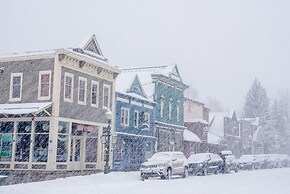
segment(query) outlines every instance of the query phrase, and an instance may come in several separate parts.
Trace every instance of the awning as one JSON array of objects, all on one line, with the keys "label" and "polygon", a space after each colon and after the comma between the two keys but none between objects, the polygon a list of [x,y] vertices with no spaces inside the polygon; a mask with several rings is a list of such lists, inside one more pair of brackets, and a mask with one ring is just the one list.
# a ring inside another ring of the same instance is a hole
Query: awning
[{"label": "awning", "polygon": [[48,102],[46,103],[27,103],[9,104],[0,104],[0,114],[14,115],[29,114],[36,114],[44,110],[52,105],[52,102]]},{"label": "awning", "polygon": [[201,142],[200,138],[195,134],[192,132],[186,129],[187,130],[184,130],[183,136],[185,141],[196,142]]}]

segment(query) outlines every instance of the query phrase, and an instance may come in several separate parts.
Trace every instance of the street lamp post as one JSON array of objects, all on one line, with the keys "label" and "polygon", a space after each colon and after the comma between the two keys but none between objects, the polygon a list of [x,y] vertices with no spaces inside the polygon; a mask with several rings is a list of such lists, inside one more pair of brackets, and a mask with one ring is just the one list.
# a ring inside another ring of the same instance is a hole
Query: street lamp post
[{"label": "street lamp post", "polygon": [[110,158],[110,146],[111,130],[111,126],[112,112],[108,109],[106,113],[106,117],[108,121],[108,125],[103,132],[102,137],[102,143],[104,144],[105,150],[105,157],[104,162],[105,160],[104,170],[104,174],[106,174],[110,173],[109,156]]}]

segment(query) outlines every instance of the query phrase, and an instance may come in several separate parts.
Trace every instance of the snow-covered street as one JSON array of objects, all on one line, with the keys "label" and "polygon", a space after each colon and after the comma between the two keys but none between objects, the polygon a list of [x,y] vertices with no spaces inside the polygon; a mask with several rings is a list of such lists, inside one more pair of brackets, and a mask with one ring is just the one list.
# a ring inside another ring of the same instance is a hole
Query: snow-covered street
[{"label": "snow-covered street", "polygon": [[289,182],[290,178],[290,168],[279,169],[274,169],[254,171],[242,171],[237,173],[202,176],[191,176],[186,179],[178,178],[177,177],[171,180],[162,180],[158,178],[152,178],[148,180],[140,181],[139,172],[114,172],[106,175],[102,174],[97,174],[88,176],[74,177],[49,181],[24,184],[5,186],[0,187],[0,194],[26,194],[30,193],[53,194],[70,194],[74,193],[81,194],[93,193],[118,194],[158,194],[162,193],[171,194],[187,194],[191,193],[204,194],[227,194],[240,194],[244,193],[249,194],[271,194],[275,193],[280,194],[288,194],[290,191],[290,186]]}]

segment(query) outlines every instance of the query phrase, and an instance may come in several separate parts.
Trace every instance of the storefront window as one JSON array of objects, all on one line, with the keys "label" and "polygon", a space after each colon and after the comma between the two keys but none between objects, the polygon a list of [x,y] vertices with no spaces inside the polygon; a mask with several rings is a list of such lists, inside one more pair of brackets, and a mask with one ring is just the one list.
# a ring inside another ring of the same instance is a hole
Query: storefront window
[{"label": "storefront window", "polygon": [[87,132],[86,145],[86,153],[85,162],[97,162],[97,157],[98,139],[98,127],[90,125],[85,125],[84,131],[85,130]]},{"label": "storefront window", "polygon": [[76,141],[75,144],[76,144],[75,149],[75,160],[73,161],[80,161],[81,147],[81,140],[79,139],[74,140]]},{"label": "storefront window", "polygon": [[29,160],[30,149],[31,137],[31,129],[32,123],[30,122],[26,122],[19,122],[17,126],[17,131],[16,142],[16,146],[15,161],[20,162],[28,162]]},{"label": "storefront window", "polygon": [[67,162],[68,156],[68,139],[69,127],[69,123],[60,121],[58,125],[58,131],[57,148],[57,153],[56,162]]},{"label": "storefront window", "polygon": [[34,146],[33,149],[33,162],[47,162],[48,152],[49,132],[49,128],[50,124],[49,121],[36,121],[35,124]]},{"label": "storefront window", "polygon": [[70,133],[74,136],[82,136],[84,131],[84,125],[83,124],[73,123],[72,124],[72,133]]},{"label": "storefront window", "polygon": [[14,122],[0,122],[0,127],[1,131],[0,132],[0,161],[11,161],[12,151],[13,133]]},{"label": "storefront window", "polygon": [[115,149],[115,162],[117,162],[121,161],[122,155],[122,142],[124,142],[120,139],[117,139],[117,141]]},{"label": "storefront window", "polygon": [[97,138],[87,138],[86,141],[86,157],[85,162],[97,162],[97,145],[98,143]]}]

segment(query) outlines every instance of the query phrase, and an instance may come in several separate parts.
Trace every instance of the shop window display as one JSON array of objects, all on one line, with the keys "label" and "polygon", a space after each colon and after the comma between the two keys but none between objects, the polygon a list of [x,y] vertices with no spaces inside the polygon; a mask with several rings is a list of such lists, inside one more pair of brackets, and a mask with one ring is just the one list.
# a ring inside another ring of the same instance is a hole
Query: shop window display
[{"label": "shop window display", "polygon": [[58,125],[58,132],[57,149],[57,153],[56,162],[67,162],[68,156],[68,139],[69,127],[69,123],[60,121]]},{"label": "shop window display", "polygon": [[14,122],[0,122],[0,130],[1,128],[0,135],[0,161],[11,161],[12,151],[13,134],[14,126]]},{"label": "shop window display", "polygon": [[36,121],[35,124],[34,146],[33,151],[33,162],[47,162],[48,152],[49,132],[49,128],[50,124],[49,121]]},{"label": "shop window display", "polygon": [[22,121],[24,122],[19,122],[17,126],[16,144],[15,161],[20,162],[28,162],[29,160],[30,149],[31,137],[31,129],[32,123],[30,122]]}]

